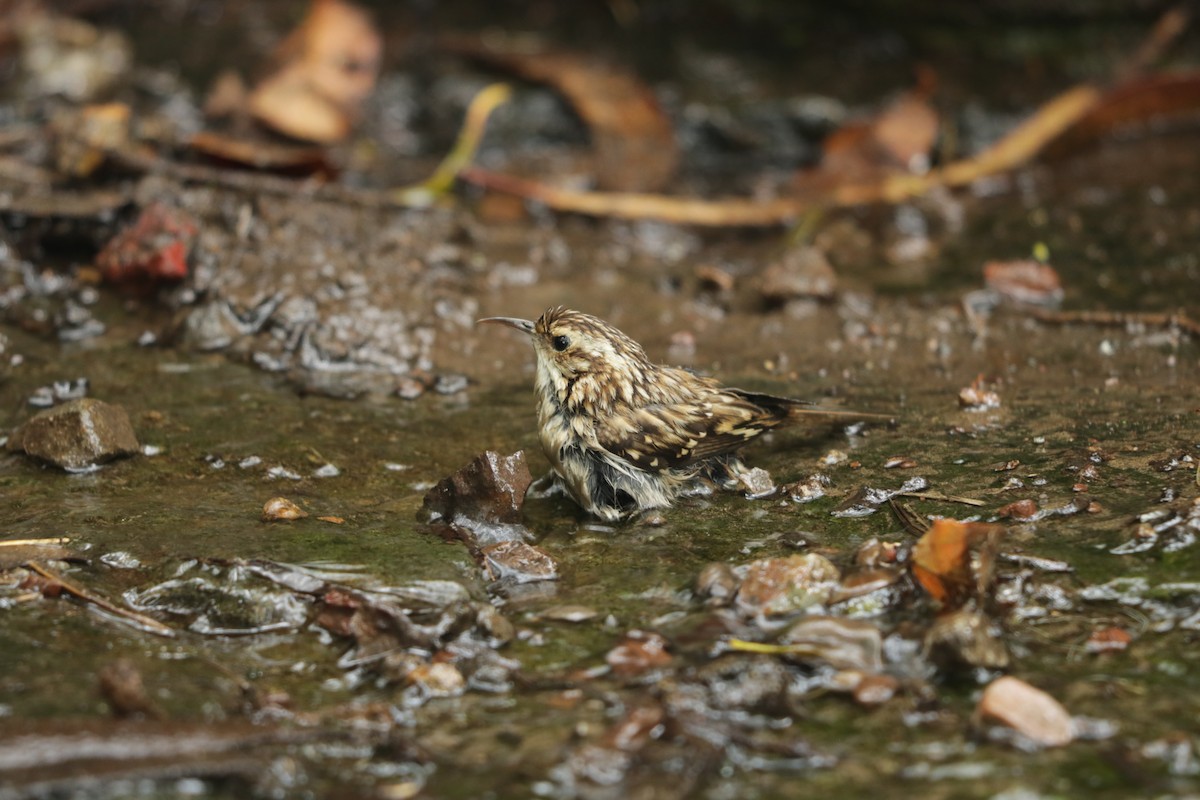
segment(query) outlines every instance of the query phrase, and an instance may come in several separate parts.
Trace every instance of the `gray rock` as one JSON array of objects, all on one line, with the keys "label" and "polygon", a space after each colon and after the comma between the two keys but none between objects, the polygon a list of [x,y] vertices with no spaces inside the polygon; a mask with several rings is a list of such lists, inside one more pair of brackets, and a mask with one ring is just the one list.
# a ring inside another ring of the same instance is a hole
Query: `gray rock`
[{"label": "gray rock", "polygon": [[90,398],[80,398],[38,413],[14,431],[6,445],[10,452],[22,452],[68,471],[84,471],[111,460],[139,452],[139,445],[126,411],[121,407]]}]

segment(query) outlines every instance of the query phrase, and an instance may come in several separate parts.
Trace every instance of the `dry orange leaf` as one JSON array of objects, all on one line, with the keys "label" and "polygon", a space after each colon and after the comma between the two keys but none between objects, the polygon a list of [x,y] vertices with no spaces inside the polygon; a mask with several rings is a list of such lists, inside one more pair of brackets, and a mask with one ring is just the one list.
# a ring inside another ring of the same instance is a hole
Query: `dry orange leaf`
[{"label": "dry orange leaf", "polygon": [[793,189],[803,197],[815,197],[835,186],[878,181],[891,174],[925,173],[929,167],[931,153],[939,130],[939,116],[930,101],[937,79],[931,70],[925,69],[918,73],[917,85],[899,96],[872,118],[848,123],[829,135],[824,142],[822,160],[815,168],[798,172],[793,181]]},{"label": "dry orange leaf", "polygon": [[306,18],[281,45],[276,57],[280,67],[255,88],[249,99],[250,112],[265,125],[294,138],[322,143],[333,143],[345,137],[356,120],[362,103],[373,91],[382,53],[382,39],[367,13],[357,6],[344,0],[316,0]]},{"label": "dry orange leaf", "polygon": [[961,607],[968,599],[985,591],[990,582],[995,548],[1004,529],[1000,526],[986,523],[964,523],[948,519],[940,519],[935,521],[913,548],[912,575],[931,596],[945,606],[953,608]]}]

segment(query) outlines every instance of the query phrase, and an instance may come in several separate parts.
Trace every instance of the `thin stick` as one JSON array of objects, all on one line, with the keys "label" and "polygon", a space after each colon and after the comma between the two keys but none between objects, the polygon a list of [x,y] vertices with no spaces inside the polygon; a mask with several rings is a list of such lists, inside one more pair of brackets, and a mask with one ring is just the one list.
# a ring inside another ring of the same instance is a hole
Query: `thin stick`
[{"label": "thin stick", "polygon": [[785,655],[795,654],[802,655],[810,655],[816,653],[816,647],[810,643],[787,645],[756,642],[734,638],[726,642],[729,649],[736,652],[744,652],[762,654]]},{"label": "thin stick", "polygon": [[913,536],[921,537],[930,529],[930,523],[906,505],[897,501],[894,496],[888,500],[888,505],[904,529]]},{"label": "thin stick", "polygon": [[24,565],[41,576],[58,584],[69,594],[85,602],[90,603],[112,614],[129,620],[153,633],[167,637],[173,637],[177,634],[173,629],[154,619],[120,607],[80,586],[69,581],[63,577],[34,561],[30,561]]},{"label": "thin stick", "polygon": [[1148,72],[1153,65],[1161,60],[1171,46],[1175,44],[1188,27],[1191,16],[1186,6],[1182,4],[1165,11],[1151,31],[1133,54],[1125,59],[1114,72],[1116,80],[1129,80],[1141,74]]},{"label": "thin stick", "polygon": [[71,541],[69,537],[54,537],[50,538],[4,540],[0,542],[0,547],[39,546],[50,546],[63,545],[67,544]]},{"label": "thin stick", "polygon": [[461,170],[460,177],[467,182],[542,203],[556,210],[593,216],[632,219],[652,219],[703,226],[770,226],[787,224],[815,208],[849,207],[875,203],[895,204],[922,195],[936,187],[960,187],[987,176],[1013,170],[1036,156],[1042,149],[1099,104],[1101,93],[1090,85],[1079,85],[1051,99],[1021,124],[983,152],[923,174],[897,173],[864,183],[849,183],[836,186],[818,201],[796,197],[785,197],[762,201],[739,197],[712,200],[639,193],[578,191],[473,166]]},{"label": "thin stick", "polygon": [[448,193],[457,177],[473,160],[483,137],[487,121],[495,109],[509,100],[513,92],[507,84],[495,83],[481,90],[472,100],[467,110],[466,117],[455,144],[430,177],[415,186],[398,188],[392,191],[391,198],[396,204],[407,207],[422,207],[430,205],[433,200]]},{"label": "thin stick", "polygon": [[987,503],[983,500],[959,496],[952,496],[934,492],[906,492],[895,496],[926,500],[942,501],[961,504],[978,507],[985,506]]},{"label": "thin stick", "polygon": [[1058,324],[1086,324],[1106,326],[1124,326],[1136,324],[1154,327],[1175,328],[1200,337],[1200,322],[1194,320],[1183,310],[1173,313],[1106,311],[1033,311],[1031,316],[1042,322]]}]

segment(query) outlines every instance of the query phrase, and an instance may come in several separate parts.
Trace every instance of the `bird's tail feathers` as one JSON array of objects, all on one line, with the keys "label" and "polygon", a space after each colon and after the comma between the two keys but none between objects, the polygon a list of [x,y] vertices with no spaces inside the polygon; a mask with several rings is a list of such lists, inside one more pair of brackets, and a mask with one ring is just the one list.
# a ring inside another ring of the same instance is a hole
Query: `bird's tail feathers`
[{"label": "bird's tail feathers", "polygon": [[818,418],[853,421],[890,421],[895,419],[895,415],[824,407],[808,401],[742,390],[733,390],[744,399],[779,415],[781,419],[798,421]]}]

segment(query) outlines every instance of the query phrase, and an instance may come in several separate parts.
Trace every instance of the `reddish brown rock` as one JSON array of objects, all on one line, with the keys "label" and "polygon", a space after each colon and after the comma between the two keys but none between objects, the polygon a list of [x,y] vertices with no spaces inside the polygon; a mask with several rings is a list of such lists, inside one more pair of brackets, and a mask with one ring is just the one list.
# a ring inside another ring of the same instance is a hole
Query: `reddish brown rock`
[{"label": "reddish brown rock", "polygon": [[424,498],[423,512],[430,519],[451,522],[461,518],[469,520],[493,523],[519,523],[526,492],[532,480],[523,450],[508,456],[502,456],[493,451],[486,451],[476,457],[464,468],[439,482]]}]

